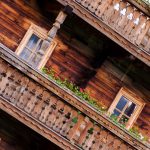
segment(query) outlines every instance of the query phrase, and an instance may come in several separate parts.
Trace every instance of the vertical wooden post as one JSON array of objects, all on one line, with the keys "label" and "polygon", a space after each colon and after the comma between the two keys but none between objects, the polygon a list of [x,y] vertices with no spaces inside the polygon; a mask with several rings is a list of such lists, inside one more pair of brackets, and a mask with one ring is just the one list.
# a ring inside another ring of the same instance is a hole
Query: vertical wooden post
[{"label": "vertical wooden post", "polygon": [[55,37],[57,33],[57,31],[60,29],[61,23],[62,25],[65,20],[67,16],[68,15],[72,13],[72,8],[70,6],[66,6],[64,10],[59,12],[58,16],[57,17],[54,24],[53,25],[53,26],[48,33],[48,35],[47,39],[44,40],[41,47],[40,53],[43,54],[44,54],[44,53],[50,45],[52,41]]}]

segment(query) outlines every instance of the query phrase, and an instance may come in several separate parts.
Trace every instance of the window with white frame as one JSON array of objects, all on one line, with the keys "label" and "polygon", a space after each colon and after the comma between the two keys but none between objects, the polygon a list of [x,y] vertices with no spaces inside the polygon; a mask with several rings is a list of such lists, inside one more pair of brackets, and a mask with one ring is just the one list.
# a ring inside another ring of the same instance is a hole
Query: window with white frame
[{"label": "window with white frame", "polygon": [[113,102],[108,111],[108,115],[113,119],[117,121],[121,124],[125,126],[127,130],[128,129],[131,128],[134,122],[135,122],[143,108],[145,104],[143,100],[134,93],[129,90],[126,88],[121,88]]},{"label": "window with white frame", "polygon": [[47,31],[33,24],[32,24],[25,35],[16,51],[16,53],[19,57],[25,61],[33,67],[39,69],[44,66],[48,59],[52,53],[56,45],[56,42],[54,41],[52,41],[46,49],[43,49],[42,46],[43,42],[47,37]]}]

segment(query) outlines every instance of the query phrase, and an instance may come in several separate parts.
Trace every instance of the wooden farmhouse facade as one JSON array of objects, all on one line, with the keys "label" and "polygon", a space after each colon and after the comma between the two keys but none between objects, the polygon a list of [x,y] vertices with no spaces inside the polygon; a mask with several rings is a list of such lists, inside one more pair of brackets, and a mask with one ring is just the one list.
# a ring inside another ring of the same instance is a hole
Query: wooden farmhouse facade
[{"label": "wooden farmhouse facade", "polygon": [[[7,134],[13,127],[15,133],[19,138],[30,134],[20,129],[21,124],[25,125],[32,131],[46,139],[48,144],[50,149],[79,150],[77,149],[90,150],[150,150],[150,1],[146,0],[43,0],[39,1],[33,0],[0,0],[0,149],[4,150],[8,149],[4,143],[7,142]],[[12,124],[13,118],[18,122],[15,129]],[[13,117],[5,125],[4,120],[9,117]],[[8,137],[11,139],[13,135]],[[45,150],[49,147],[45,146]]]}]

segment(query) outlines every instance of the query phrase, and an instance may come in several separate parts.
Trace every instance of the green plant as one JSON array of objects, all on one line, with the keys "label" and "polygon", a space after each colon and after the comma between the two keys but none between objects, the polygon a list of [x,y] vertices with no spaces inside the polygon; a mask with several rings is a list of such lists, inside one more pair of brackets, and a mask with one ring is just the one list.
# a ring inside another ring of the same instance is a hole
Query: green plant
[{"label": "green plant", "polygon": [[114,122],[118,122],[118,116],[114,114],[113,113],[110,117],[110,119],[114,121]]},{"label": "green plant", "polygon": [[90,128],[88,131],[89,134],[93,134],[93,132],[94,128]]},{"label": "green plant", "polygon": [[105,107],[98,104],[95,99],[91,98],[89,94],[89,91],[88,93],[83,90],[85,89],[80,88],[74,84],[75,83],[69,81],[66,79],[62,80],[59,76],[60,75],[57,75],[53,68],[51,68],[49,69],[44,67],[43,69],[42,67],[42,72],[45,74],[47,74],[49,78],[53,80],[59,85],[63,87],[65,87],[69,89],[71,91],[82,100],[84,100],[90,105],[99,111],[102,112],[106,111],[106,108]]},{"label": "green plant", "polygon": [[77,123],[78,122],[78,118],[76,117],[75,116],[72,120],[73,123]]},{"label": "green plant", "polygon": [[[57,75],[53,68],[51,68],[49,69],[44,67],[43,69],[42,67],[42,73],[47,75],[48,77],[49,78],[54,81],[59,85],[67,88],[71,91],[82,100],[85,100],[89,105],[93,107],[97,110],[102,113],[105,113],[107,110],[107,108],[103,105],[97,102],[98,101],[90,97],[89,92],[88,93],[83,90],[85,89],[80,88],[77,86],[72,82],[70,82],[66,79],[61,79],[58,74]],[[128,131],[131,135],[140,140],[144,141],[148,141],[148,137],[142,135],[139,131],[138,127],[133,127]],[[111,120],[120,127],[123,128],[125,128],[125,124],[120,124],[122,123],[118,122],[118,116],[117,116],[113,114],[110,117]],[[76,124],[78,122],[78,118],[77,117],[73,117],[75,118],[72,118],[72,123]],[[93,128],[91,128],[88,130],[88,134],[86,138],[89,138],[89,134],[93,134]],[[129,120],[125,118],[121,120],[125,123]],[[78,110],[78,114],[81,114],[80,110],[79,112]],[[74,126],[72,125],[69,127],[71,128]],[[93,124],[97,124],[96,122]],[[102,125],[101,128],[103,128]]]}]

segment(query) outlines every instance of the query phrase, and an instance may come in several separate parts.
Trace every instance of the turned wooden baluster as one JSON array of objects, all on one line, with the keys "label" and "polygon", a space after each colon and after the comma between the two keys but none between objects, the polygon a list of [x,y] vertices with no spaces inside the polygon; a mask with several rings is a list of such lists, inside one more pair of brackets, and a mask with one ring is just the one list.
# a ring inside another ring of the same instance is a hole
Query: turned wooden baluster
[{"label": "turned wooden baluster", "polygon": [[122,31],[128,23],[128,22],[132,20],[133,16],[133,14],[134,10],[132,6],[128,5],[126,12],[126,15],[123,15],[120,19],[119,21],[118,19],[118,23],[117,23],[115,28],[119,31],[120,34]]},{"label": "turned wooden baluster", "polygon": [[[7,68],[10,66],[6,65],[6,64],[1,58],[0,60],[0,82],[1,82],[3,77],[4,79],[7,75],[6,76]],[[1,88],[1,87],[0,86],[0,88]]]},{"label": "turned wooden baluster", "polygon": [[145,24],[146,24],[141,31],[141,32],[137,38],[135,42],[137,45],[140,45],[144,37],[148,31],[150,27],[150,19],[148,17],[147,20]]},{"label": "turned wooden baluster", "polygon": [[125,28],[124,29],[123,31],[122,29],[122,34],[127,37],[128,37],[128,36],[134,27],[138,25],[139,23],[139,19],[140,15],[141,15],[139,11],[135,10],[134,9],[133,15],[133,19],[129,21]]},{"label": "turned wooden baluster", "polygon": [[41,100],[42,98],[42,94],[44,89],[40,86],[37,85],[36,90],[35,88],[35,92],[31,97],[31,98],[28,102],[24,109],[26,112],[31,113],[31,112],[34,108],[37,102]]},{"label": "turned wooden baluster", "polygon": [[20,88],[18,82],[20,83],[20,78],[21,80],[22,76],[16,69],[15,72],[10,75],[12,76],[8,77],[8,85],[7,83],[6,87],[3,92],[3,96],[10,101],[12,94],[16,91],[17,87]]},{"label": "turned wooden baluster", "polygon": [[[75,143],[77,143],[81,146],[82,141],[84,137],[87,132],[85,134],[84,129],[86,132],[86,126],[88,125],[89,121],[90,121],[88,117],[86,117],[83,119],[84,120],[78,123],[80,124],[76,130],[74,135],[72,136],[71,140]],[[82,135],[83,132],[83,137]],[[81,136],[81,140],[80,138]]]},{"label": "turned wooden baluster", "polygon": [[100,149],[104,150],[105,148],[106,143],[107,141],[107,137],[109,133],[107,130],[103,130],[100,132],[100,136],[99,141],[100,142],[99,149]]},{"label": "turned wooden baluster", "polygon": [[15,69],[11,67],[6,65],[1,66],[3,67],[3,70],[6,69],[6,73],[4,72],[2,72],[2,79],[0,83],[0,94],[3,95],[5,91],[5,90],[9,84],[9,78],[15,70],[13,70]]},{"label": "turned wooden baluster", "polygon": [[53,128],[56,132],[60,132],[62,127],[66,122],[68,119],[66,117],[67,113],[71,111],[71,107],[70,107],[66,105],[65,106],[63,110],[63,111],[60,112],[60,114],[59,118],[55,121],[55,126],[54,124]]},{"label": "turned wooden baluster", "polygon": [[13,104],[16,104],[17,102],[18,101],[25,90],[26,87],[29,81],[29,80],[26,76],[25,78],[22,74],[22,78],[21,76],[20,80],[16,81],[18,85],[16,88],[16,89],[13,93],[10,100]]},{"label": "turned wooden baluster", "polygon": [[105,150],[109,150],[113,147],[112,146],[114,139],[114,135],[113,137],[112,133],[108,133],[108,134],[106,138],[105,142],[103,142],[103,148],[101,149]]},{"label": "turned wooden baluster", "polygon": [[89,5],[92,1],[93,0],[82,0],[81,3],[84,7],[88,7]]},{"label": "turned wooden baluster", "polygon": [[96,9],[95,14],[99,17],[101,17],[104,12],[110,4],[111,4],[112,0],[101,0],[101,2],[97,8],[97,11]]},{"label": "turned wooden baluster", "polygon": [[[76,123],[72,121],[71,123],[69,132],[67,134],[67,139],[68,139],[72,142],[74,143],[75,142],[74,139],[75,136],[78,137],[80,136],[80,131],[78,131],[78,130],[83,123],[85,124],[84,119],[85,119],[84,116],[79,114],[77,117],[77,122]],[[74,119],[73,117],[72,119]]]},{"label": "turned wooden baluster", "polygon": [[35,83],[30,80],[27,86],[21,96],[19,100],[16,104],[17,106],[23,109],[30,100],[33,95],[35,95],[35,89],[37,86]]},{"label": "turned wooden baluster", "polygon": [[148,38],[148,41],[144,48],[149,54],[150,52],[150,35]]},{"label": "turned wooden baluster", "polygon": [[96,132],[94,138],[95,136],[95,139],[92,143],[91,149],[94,150],[98,150],[100,145],[101,145],[100,138],[101,135],[100,134],[102,130],[101,128],[96,128],[98,129],[94,131]]},{"label": "turned wooden baluster", "polygon": [[56,104],[57,105],[54,105],[52,106],[53,110],[51,113],[51,114],[48,115],[46,123],[47,126],[52,128],[55,124],[56,119],[59,118],[60,112],[58,111],[64,108],[64,103],[62,101],[58,100]]},{"label": "turned wooden baluster", "polygon": [[[48,115],[50,115],[52,112],[54,108],[53,108],[54,106],[56,106],[57,101],[58,100],[57,97],[54,96],[53,95],[50,97],[50,100],[49,103],[48,102],[44,109],[42,111],[39,118],[40,121],[44,123],[46,122]],[[53,107],[52,107],[53,106]]]},{"label": "turned wooden baluster", "polygon": [[92,146],[95,142],[95,138],[97,137],[95,137],[98,132],[100,132],[100,127],[96,125],[93,127],[93,134],[89,134],[89,138],[87,139],[86,140],[83,146],[81,147],[85,150],[87,150],[92,149]]},{"label": "turned wooden baluster", "polygon": [[115,10],[114,7],[115,5],[119,4],[120,0],[112,0],[112,2],[104,12],[102,16],[102,19],[107,22],[108,22],[108,19],[109,21],[111,17]]},{"label": "turned wooden baluster", "polygon": [[136,40],[139,35],[139,33],[140,35],[142,30],[146,24],[147,19],[146,18],[143,14],[140,16],[139,23],[136,27],[135,25],[135,29],[134,27],[130,33],[128,38],[129,38],[131,42],[135,43]]},{"label": "turned wooden baluster", "polygon": [[67,114],[66,118],[67,116],[67,120],[65,121],[65,125],[64,123],[60,131],[60,134],[64,136],[65,137],[69,134],[69,130],[73,127],[74,123],[72,121],[73,118],[77,118],[78,114],[76,110],[71,110],[71,112]]},{"label": "turned wooden baluster", "polygon": [[114,27],[115,29],[115,27],[122,15],[124,15],[126,12],[126,3],[121,1],[120,0],[119,6],[117,3],[114,7],[114,13],[113,13],[108,21],[108,24],[110,24],[110,26]]},{"label": "turned wooden baluster", "polygon": [[79,3],[81,3],[82,0],[75,0]]},{"label": "turned wooden baluster", "polygon": [[121,144],[121,140],[119,138],[115,138],[112,145],[112,149],[114,150],[118,150],[119,149]]},{"label": "turned wooden baluster", "polygon": [[119,150],[127,150],[128,148],[128,147],[125,143],[121,143],[120,148]]},{"label": "turned wooden baluster", "polygon": [[81,130],[81,134],[78,140],[78,144],[81,146],[83,146],[85,143],[88,138],[89,140],[89,136],[93,133],[93,123],[88,119],[85,121],[87,122],[86,126],[83,130],[82,132]]},{"label": "turned wooden baluster", "polygon": [[8,100],[14,104],[16,104],[16,101],[19,100],[20,96],[21,96],[21,92],[22,84],[21,83],[24,77],[24,75],[19,72],[17,72],[15,73],[14,82],[15,87],[13,91],[12,90],[11,98]]},{"label": "turned wooden baluster", "polygon": [[100,4],[102,0],[92,0],[88,7],[89,10],[94,13],[97,9],[97,8]]},{"label": "turned wooden baluster", "polygon": [[149,29],[146,34],[147,34],[148,37],[150,37],[150,27]]},{"label": "turned wooden baluster", "polygon": [[42,94],[42,99],[38,101],[33,110],[31,113],[31,115],[35,117],[35,118],[39,118],[40,114],[41,114],[42,110],[44,110],[47,105],[47,103],[49,103],[51,95],[50,94],[48,91],[44,91]]},{"label": "turned wooden baluster", "polygon": [[127,149],[128,150],[133,150],[133,147],[128,146]]},{"label": "turned wooden baluster", "polygon": [[10,76],[10,72],[8,70],[9,66],[4,63],[4,61],[1,61],[0,64],[0,95],[2,95],[2,92],[5,88],[6,84],[8,80],[8,78],[6,77]]}]

